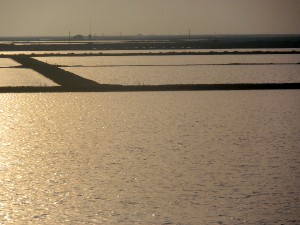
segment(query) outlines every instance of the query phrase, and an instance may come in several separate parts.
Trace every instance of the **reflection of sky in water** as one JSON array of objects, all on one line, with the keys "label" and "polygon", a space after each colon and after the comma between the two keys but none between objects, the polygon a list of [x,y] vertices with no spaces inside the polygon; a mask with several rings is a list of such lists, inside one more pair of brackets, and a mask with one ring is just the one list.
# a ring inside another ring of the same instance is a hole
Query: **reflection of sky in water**
[{"label": "reflection of sky in water", "polygon": [[[153,56],[121,56],[67,57],[37,57],[37,59],[50,64],[64,65],[63,69],[72,72],[85,78],[93,80],[99,83],[106,84],[141,85],[178,84],[195,84],[250,83],[287,83],[300,82],[299,78],[300,66],[295,64],[300,61],[300,55],[277,54],[271,55],[207,55],[197,56],[193,55]],[[215,64],[240,64],[238,63],[246,64],[257,63],[262,65],[212,65]],[[66,66],[80,66],[77,68],[69,68]],[[279,64],[281,63],[294,63],[290,65]]]},{"label": "reflection of sky in water", "polygon": [[72,72],[85,78],[93,80],[99,83],[106,84],[141,85],[144,84],[156,85],[163,84],[211,84],[234,83],[287,83],[300,82],[300,65],[257,65],[253,66],[249,65],[209,66],[204,66],[142,66],[134,67],[130,66],[122,67],[71,67],[64,67],[63,69]]},{"label": "reflection of sky in water", "polygon": [[274,54],[272,55],[184,55],[162,56],[107,56],[65,57],[36,57],[36,59],[50,64],[54,64],[72,66],[80,65],[85,66],[96,66],[119,65],[164,65],[207,64],[218,64],[241,63],[296,63],[300,62],[300,54],[277,54],[279,55]]},{"label": "reflection of sky in water", "polygon": [[[234,83],[291,83],[300,82],[300,65],[294,64],[300,61],[300,54],[274,54],[272,55],[205,55],[199,56],[195,55],[151,56],[101,56],[71,57],[37,57],[37,59],[50,64],[61,65],[65,65],[64,69],[83,77],[104,84],[142,85],[185,84],[211,84]],[[0,87],[7,86],[57,86],[52,81],[31,70],[26,69],[6,68],[0,68]],[[2,59],[2,64],[8,66],[13,66],[14,60]],[[224,64],[244,64],[242,65],[222,65]],[[249,65],[254,62],[258,65]],[[75,68],[71,66],[80,66]]]},{"label": "reflection of sky in water", "polygon": [[41,75],[38,73],[30,69],[12,68],[0,68],[0,87],[12,86],[16,87],[17,86],[57,86],[57,84]]}]

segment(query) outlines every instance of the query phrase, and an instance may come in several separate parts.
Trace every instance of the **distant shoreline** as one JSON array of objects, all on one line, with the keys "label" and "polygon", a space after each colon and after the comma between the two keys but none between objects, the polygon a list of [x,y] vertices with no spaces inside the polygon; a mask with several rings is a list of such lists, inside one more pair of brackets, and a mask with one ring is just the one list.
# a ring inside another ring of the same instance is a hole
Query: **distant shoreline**
[{"label": "distant shoreline", "polygon": [[160,56],[183,55],[255,55],[278,54],[300,54],[300,50],[284,51],[250,51],[219,51],[199,52],[192,51],[190,52],[182,52],[174,50],[170,50],[170,52],[151,52],[143,53],[139,52],[127,53],[106,53],[105,51],[101,52],[89,53],[42,53],[32,53],[26,54],[22,53],[18,54],[1,54],[1,50],[0,53],[0,58],[10,58],[15,55],[27,55],[31,57],[56,57],[60,56],[65,57],[74,57],[78,56],[82,57],[91,56],[150,56]]},{"label": "distant shoreline", "polygon": [[101,37],[91,37],[91,39],[82,36],[81,40],[68,39],[68,37],[62,37],[57,39],[53,38],[46,41],[42,38],[38,39],[34,38],[21,39],[15,38],[0,38],[0,51],[50,51],[83,50],[96,50],[100,51],[107,50],[146,50],[161,49],[168,50],[191,49],[252,49],[256,48],[260,49],[265,48],[300,48],[300,35],[195,35],[191,36],[152,36],[124,37],[107,37],[106,39]]}]

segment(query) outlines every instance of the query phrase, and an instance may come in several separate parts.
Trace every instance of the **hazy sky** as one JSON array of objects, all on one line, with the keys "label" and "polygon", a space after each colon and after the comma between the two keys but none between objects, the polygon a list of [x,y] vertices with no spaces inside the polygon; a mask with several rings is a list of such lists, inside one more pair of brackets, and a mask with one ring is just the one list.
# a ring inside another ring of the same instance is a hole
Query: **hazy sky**
[{"label": "hazy sky", "polygon": [[186,34],[190,27],[192,34],[248,34],[257,33],[264,34],[295,33],[300,34],[300,0],[0,0],[0,36],[28,36],[67,35],[70,30],[72,35],[79,34],[85,35],[89,34],[89,25],[91,20],[92,28],[92,34],[102,35],[137,34]]}]

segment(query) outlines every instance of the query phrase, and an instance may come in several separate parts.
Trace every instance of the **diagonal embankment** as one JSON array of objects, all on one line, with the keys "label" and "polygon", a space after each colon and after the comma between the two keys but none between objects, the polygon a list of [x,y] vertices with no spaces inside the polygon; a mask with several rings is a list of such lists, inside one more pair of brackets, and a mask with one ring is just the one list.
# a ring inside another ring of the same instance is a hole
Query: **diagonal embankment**
[{"label": "diagonal embankment", "polygon": [[18,55],[14,56],[11,56],[11,58],[24,66],[24,67],[32,69],[58,84],[65,88],[71,89],[78,89],[93,88],[101,86],[101,85],[94,81],[87,79],[84,78],[72,73],[59,68],[59,67],[42,62],[28,56],[22,55]]},{"label": "diagonal embankment", "polygon": [[224,84],[190,84],[160,85],[144,85],[140,86],[130,85],[122,85],[100,84],[96,82],[79,76],[70,72],[62,70],[57,66],[48,64],[34,59],[28,56],[22,55],[18,55],[9,57],[22,64],[24,67],[32,69],[60,85],[59,87],[0,87],[0,93],[9,93],[54,92],[131,92],[154,91],[198,91],[221,90],[267,90],[290,89],[300,89],[300,83],[246,83]]}]

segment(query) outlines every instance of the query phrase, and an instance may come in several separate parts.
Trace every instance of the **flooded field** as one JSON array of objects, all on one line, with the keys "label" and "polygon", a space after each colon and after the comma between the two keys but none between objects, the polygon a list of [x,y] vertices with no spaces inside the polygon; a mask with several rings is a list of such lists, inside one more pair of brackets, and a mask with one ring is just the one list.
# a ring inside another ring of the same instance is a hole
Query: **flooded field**
[{"label": "flooded field", "polygon": [[[300,90],[255,90],[251,91],[137,92],[113,92],[17,93],[0,93],[0,223],[7,224],[176,224],[290,224],[295,225],[300,223],[299,191],[300,181],[300,116]],[[11,59],[0,58],[0,87],[24,87],[28,86],[49,87],[58,85],[51,80],[51,71],[62,71],[61,76],[68,71],[80,76],[102,84],[142,85],[147,84],[206,84],[251,83],[300,83],[300,55],[276,55],[178,56],[107,56],[39,57],[35,59],[57,66],[44,65],[30,58],[18,57],[25,62],[40,64],[41,68],[49,68],[48,77],[33,70],[19,64]],[[66,77],[62,85],[69,85]]]},{"label": "flooded field", "polygon": [[7,68],[11,67],[20,66],[20,64],[9,58],[0,58],[0,69],[3,68]]},{"label": "flooded field", "polygon": [[50,64],[63,66],[64,70],[72,72],[85,78],[93,80],[101,84],[145,85],[174,84],[211,84],[234,83],[289,83],[300,82],[300,64],[296,64],[300,61],[300,55],[246,55],[186,56],[109,56],[65,57],[38,57],[37,59]]},{"label": "flooded field", "polygon": [[213,84],[236,83],[289,83],[300,82],[300,65],[234,65],[196,66],[187,66],[129,66],[87,67],[64,67],[65,70],[95,81],[102,84],[145,85],[176,84]]},{"label": "flooded field", "polygon": [[48,86],[58,86],[57,84],[38,73],[30,69],[18,68],[0,68],[0,87],[7,87],[12,86],[10,87],[27,86],[41,86],[39,87]]},{"label": "flooded field", "polygon": [[[140,85],[156,85],[179,84],[223,84],[246,83],[295,83],[300,82],[300,54],[274,54],[272,55],[204,55],[142,56],[70,56],[36,57],[37,60],[58,66],[64,70],[101,84]],[[41,74],[30,69],[16,67],[21,65],[13,60],[8,58],[0,58],[0,87],[35,86],[57,86],[56,83],[46,78]]]},{"label": "flooded field", "polygon": [[97,66],[130,65],[195,65],[212,64],[210,65],[219,64],[239,64],[268,63],[266,64],[275,63],[300,63],[300,54],[272,54],[270,55],[188,55],[158,56],[102,56],[70,57],[36,57],[36,59],[52,64],[67,66]]}]

